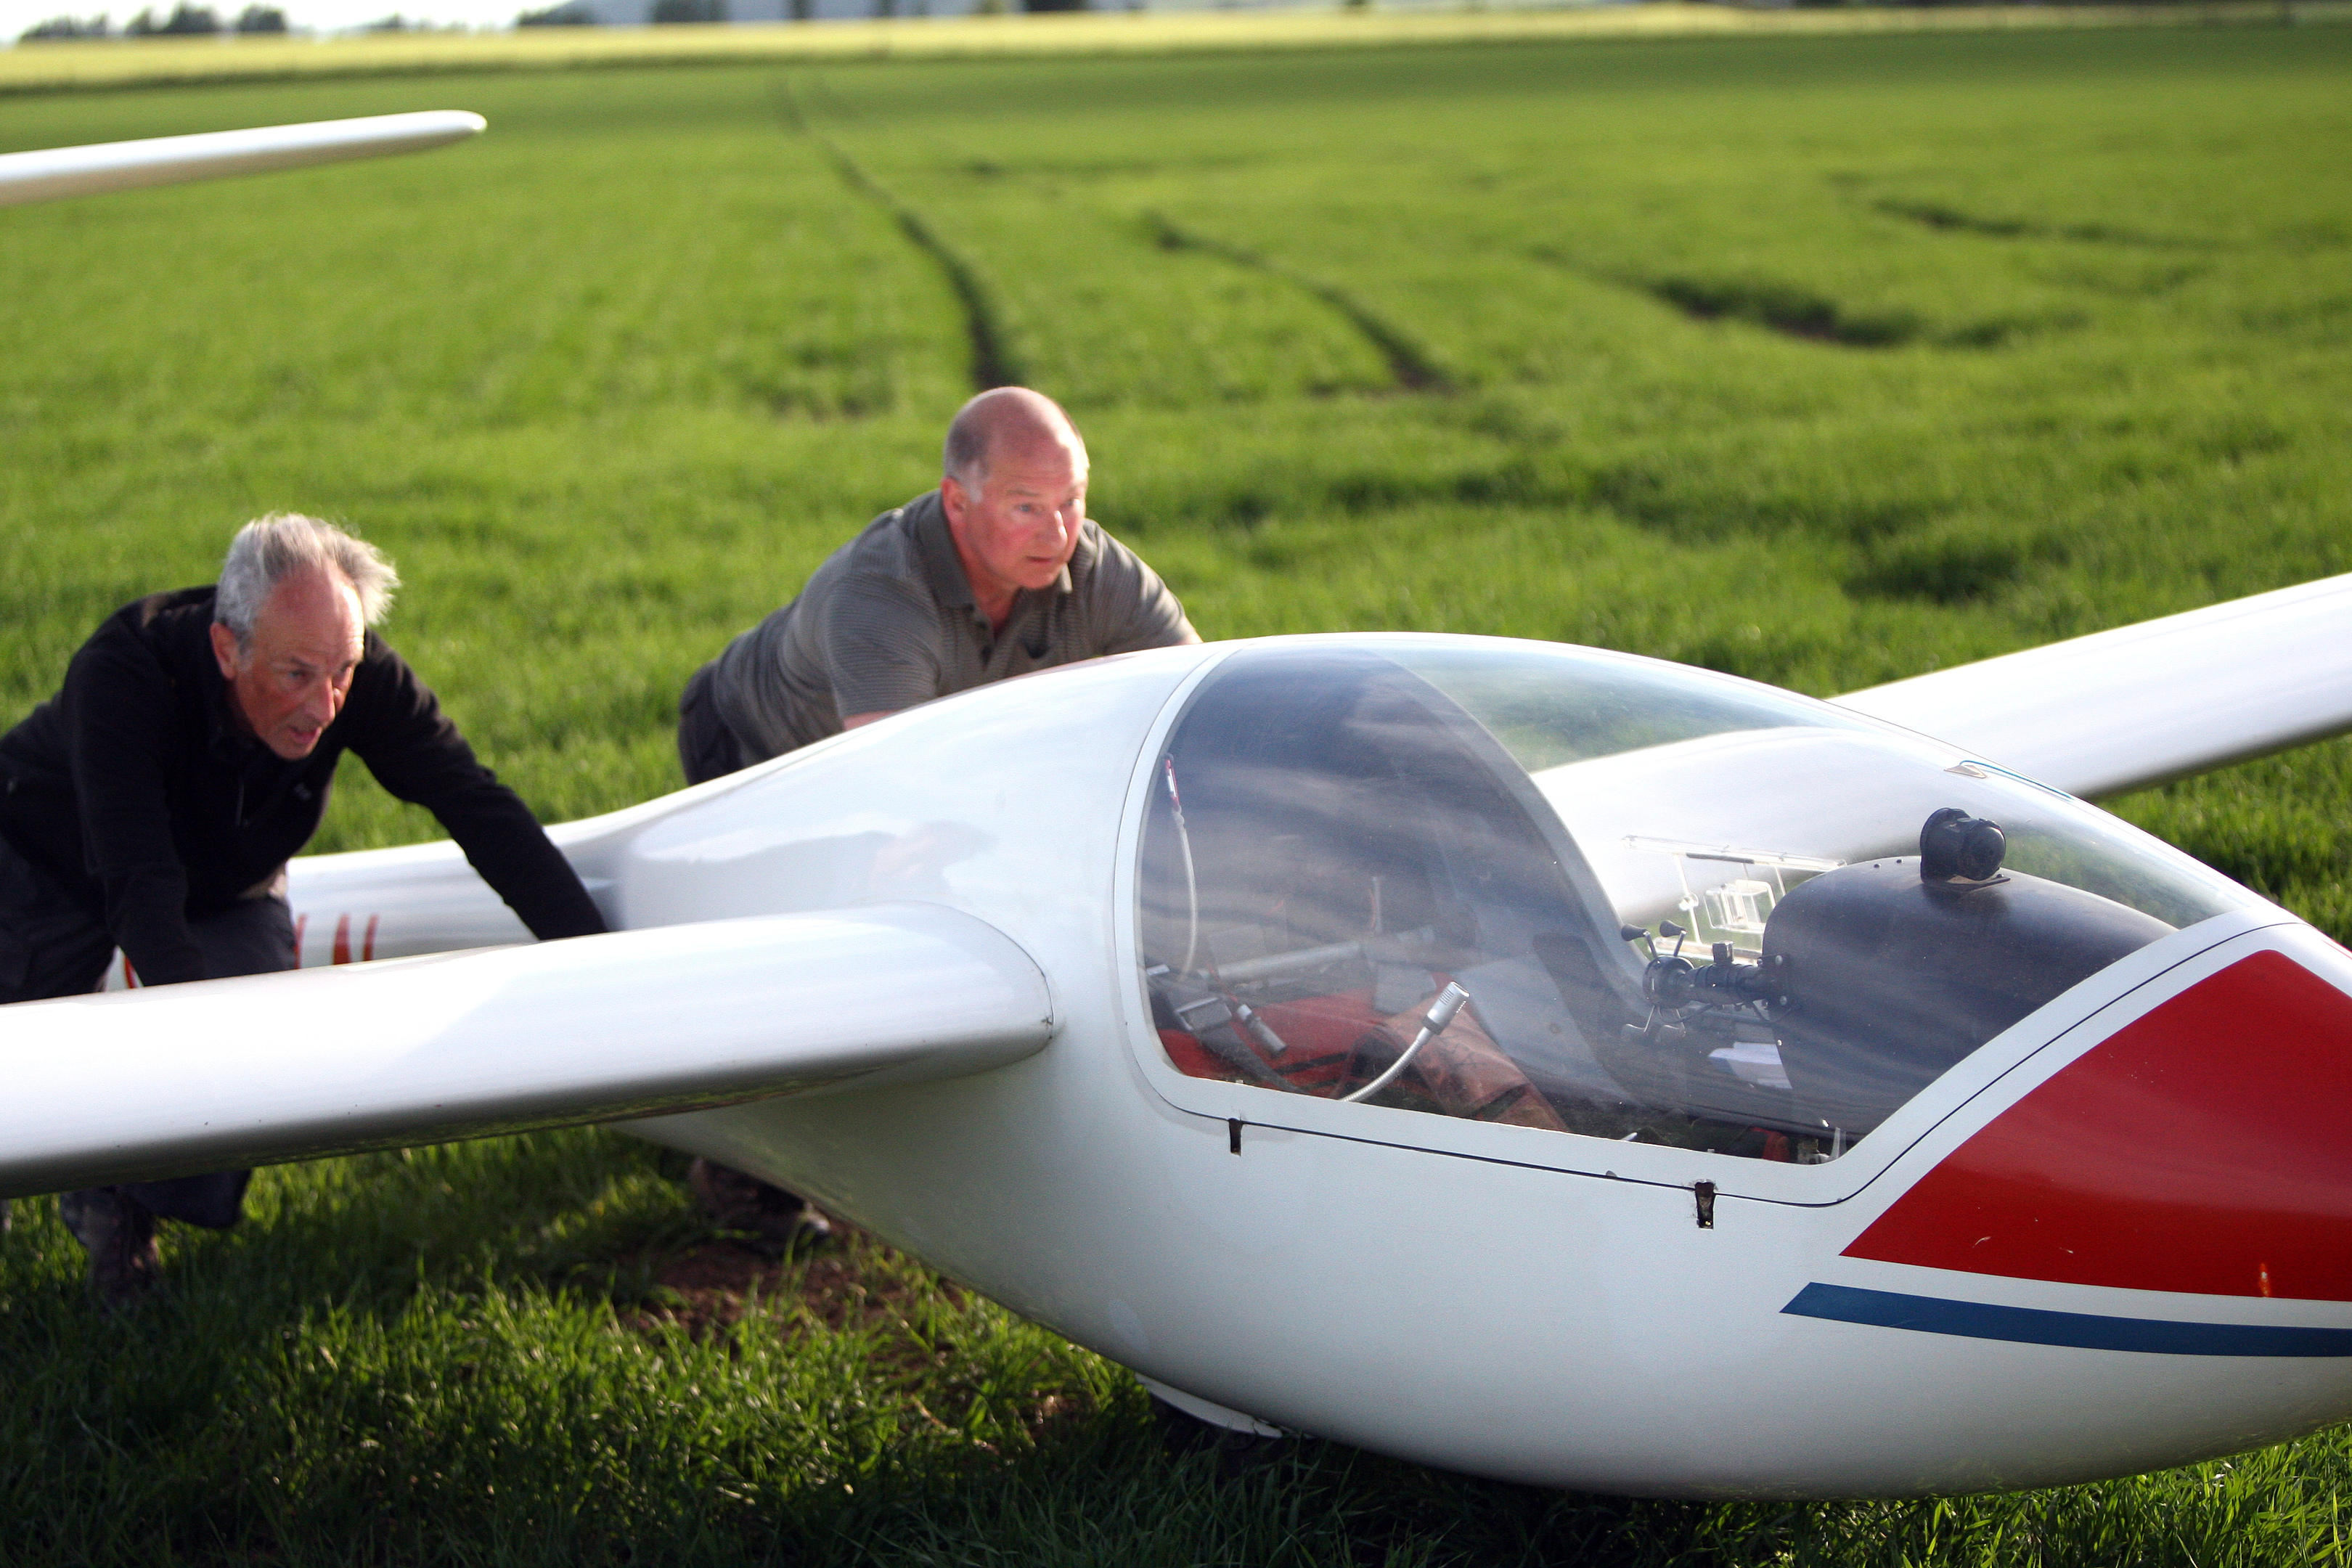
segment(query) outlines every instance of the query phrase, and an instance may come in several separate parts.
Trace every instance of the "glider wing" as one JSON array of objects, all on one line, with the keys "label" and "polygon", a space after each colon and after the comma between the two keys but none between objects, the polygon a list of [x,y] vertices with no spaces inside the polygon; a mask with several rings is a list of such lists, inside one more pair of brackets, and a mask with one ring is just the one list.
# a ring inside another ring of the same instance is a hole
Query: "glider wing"
[{"label": "glider wing", "polygon": [[0,154],[0,206],[431,149],[471,137],[487,127],[481,115],[441,110]]},{"label": "glider wing", "polygon": [[2079,795],[2104,798],[2352,730],[2352,574],[2346,574],[1937,672],[1833,699],[1838,704],[1975,751],[1985,759]]},{"label": "glider wing", "polygon": [[848,910],[683,924],[564,941],[31,1003],[0,1008],[9,1085],[0,1102],[0,1196],[701,1108],[761,1098],[873,1087],[980,1072],[1037,1052],[1055,1032],[1051,998],[1041,971],[1009,938],[970,916],[931,905],[884,904]]}]

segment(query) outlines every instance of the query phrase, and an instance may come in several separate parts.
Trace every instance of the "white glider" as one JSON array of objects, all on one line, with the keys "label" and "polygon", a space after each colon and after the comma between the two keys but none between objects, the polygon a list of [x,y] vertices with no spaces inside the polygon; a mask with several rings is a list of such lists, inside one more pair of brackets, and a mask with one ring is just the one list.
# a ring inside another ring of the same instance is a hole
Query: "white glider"
[{"label": "white glider", "polygon": [[[1105,659],[940,700],[707,785],[553,831],[617,931],[564,943],[412,956],[526,938],[447,843],[306,859],[292,873],[308,972],[0,1009],[12,1072],[0,1113],[0,1193],[599,1119],[782,1182],[1110,1358],[1193,1413],[1244,1427],[1304,1430],[1445,1468],[1540,1484],[1702,1497],[1886,1495],[2071,1482],[2249,1447],[2352,1416],[2352,957],[2293,916],[2067,793],[2118,789],[2352,728],[2352,661],[2336,620],[2352,579],[2336,579],[1820,703],[1733,678],[1601,650],[1479,637],[1276,637]],[[110,1111],[93,1120],[84,1085],[103,1074]]]}]

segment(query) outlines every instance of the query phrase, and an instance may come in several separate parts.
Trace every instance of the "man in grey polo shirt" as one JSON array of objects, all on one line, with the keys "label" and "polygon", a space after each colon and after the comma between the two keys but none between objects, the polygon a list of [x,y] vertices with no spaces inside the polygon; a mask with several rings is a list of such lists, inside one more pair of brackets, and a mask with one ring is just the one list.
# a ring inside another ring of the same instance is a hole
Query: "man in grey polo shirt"
[{"label": "man in grey polo shirt", "polygon": [[1147,564],[1084,514],[1089,460],[1082,439],[1061,407],[1032,390],[1002,387],[971,399],[949,426],[940,486],[876,519],[817,568],[796,598],[740,636],[688,681],[680,704],[679,751],[689,784],[719,776],[932,699],[1041,668],[1114,653],[1199,641],[1179,602]]},{"label": "man in grey polo shirt", "polygon": [[[1088,459],[1082,439],[1060,406],[1032,390],[1001,387],[971,399],[949,426],[940,486],[876,519],[817,568],[796,598],[763,619],[689,679],[680,700],[679,756],[689,784],[715,778],[928,700],[1024,673],[1114,653],[1200,641],[1177,599],[1148,565],[1085,515]],[[719,1222],[787,1245],[797,1233],[822,1237],[829,1227],[796,1195],[709,1160],[694,1161],[688,1184]]]}]

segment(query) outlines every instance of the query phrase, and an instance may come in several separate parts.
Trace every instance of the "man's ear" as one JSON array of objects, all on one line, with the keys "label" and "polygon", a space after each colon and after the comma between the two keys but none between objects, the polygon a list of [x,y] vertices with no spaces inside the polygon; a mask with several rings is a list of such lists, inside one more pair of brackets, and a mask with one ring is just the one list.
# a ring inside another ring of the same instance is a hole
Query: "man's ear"
[{"label": "man's ear", "polygon": [[236,638],[233,631],[222,623],[215,622],[209,626],[211,641],[222,678],[226,680],[233,680],[237,673],[238,664]]},{"label": "man's ear", "polygon": [[952,476],[943,478],[940,489],[943,510],[951,527],[960,531],[963,524],[966,512],[971,503],[969,494],[960,480]]}]

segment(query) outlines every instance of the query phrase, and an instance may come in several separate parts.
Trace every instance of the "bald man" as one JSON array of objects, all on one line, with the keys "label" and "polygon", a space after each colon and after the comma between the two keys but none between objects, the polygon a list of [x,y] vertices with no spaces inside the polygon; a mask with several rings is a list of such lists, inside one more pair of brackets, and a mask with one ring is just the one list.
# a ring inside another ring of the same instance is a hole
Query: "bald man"
[{"label": "bald man", "polygon": [[[796,597],[739,637],[689,679],[680,700],[679,753],[689,784],[719,776],[940,697],[1032,671],[1119,652],[1200,641],[1177,599],[1148,565],[1085,515],[1089,458],[1080,435],[1057,404],[1033,390],[1001,387],[971,399],[947,431],[940,487],[877,517],[814,571]],[[780,1247],[830,1228],[799,1196],[715,1163],[697,1159],[688,1183],[719,1223],[761,1235]]]},{"label": "bald man", "polygon": [[1033,390],[1001,387],[971,399],[947,432],[940,486],[877,518],[818,567],[795,598],[745,633],[688,680],[680,702],[679,753],[688,782],[701,783],[929,700],[1034,670],[1124,651],[1199,641],[1179,602],[1146,563],[1085,515],[1089,458],[1080,435],[1058,405]]}]

